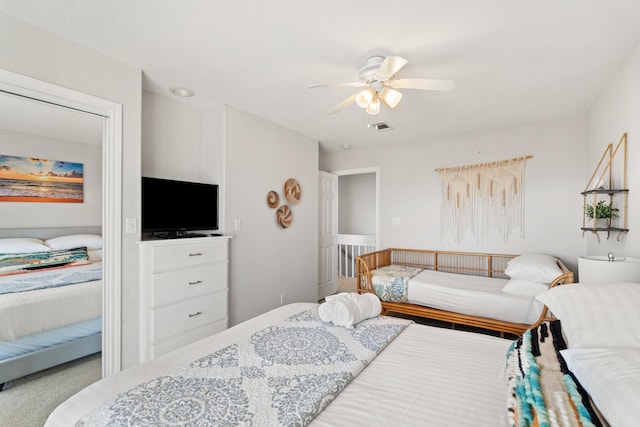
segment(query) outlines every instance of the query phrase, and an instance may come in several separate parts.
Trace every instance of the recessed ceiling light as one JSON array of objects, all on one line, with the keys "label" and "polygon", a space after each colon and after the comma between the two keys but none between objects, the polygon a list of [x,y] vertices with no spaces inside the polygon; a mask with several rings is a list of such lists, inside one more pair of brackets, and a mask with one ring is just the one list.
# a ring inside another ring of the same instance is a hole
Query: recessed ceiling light
[{"label": "recessed ceiling light", "polygon": [[171,93],[181,97],[190,97],[194,96],[194,92],[191,90],[186,88],[178,87],[174,87],[169,89]]},{"label": "recessed ceiling light", "polygon": [[343,150],[347,150],[351,149],[351,145],[349,144],[342,144],[341,147]]}]

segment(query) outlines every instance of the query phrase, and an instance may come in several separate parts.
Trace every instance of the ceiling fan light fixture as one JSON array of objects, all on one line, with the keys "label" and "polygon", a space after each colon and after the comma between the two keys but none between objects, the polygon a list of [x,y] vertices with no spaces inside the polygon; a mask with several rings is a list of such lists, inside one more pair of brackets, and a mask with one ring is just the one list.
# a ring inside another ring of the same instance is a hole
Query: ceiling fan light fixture
[{"label": "ceiling fan light fixture", "polygon": [[380,113],[380,101],[379,99],[376,95],[371,102],[367,105],[365,109],[366,113],[370,114],[371,115],[376,115]]},{"label": "ceiling fan light fixture", "polygon": [[358,106],[362,108],[366,108],[373,100],[375,96],[375,92],[370,88],[367,88],[357,94],[355,100]]},{"label": "ceiling fan light fixture", "polygon": [[357,81],[329,84],[317,84],[309,86],[309,88],[326,87],[358,87],[359,92],[354,93],[330,110],[328,114],[334,114],[355,102],[359,107],[365,109],[369,115],[379,115],[381,102],[392,109],[396,107],[402,99],[402,94],[397,90],[408,89],[439,91],[449,91],[455,88],[455,83],[451,80],[415,78],[397,78],[397,73],[408,63],[407,59],[396,56],[383,56],[377,55],[369,58],[359,72]]},{"label": "ceiling fan light fixture", "polygon": [[394,89],[390,88],[384,88],[380,94],[380,96],[385,103],[392,109],[396,107],[402,98],[402,94],[398,91]]}]

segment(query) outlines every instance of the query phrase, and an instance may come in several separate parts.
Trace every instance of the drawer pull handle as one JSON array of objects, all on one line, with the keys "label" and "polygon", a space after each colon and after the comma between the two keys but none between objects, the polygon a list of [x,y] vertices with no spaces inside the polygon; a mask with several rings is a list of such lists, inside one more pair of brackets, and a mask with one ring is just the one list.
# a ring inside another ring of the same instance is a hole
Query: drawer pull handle
[{"label": "drawer pull handle", "polygon": [[204,313],[201,312],[199,310],[198,312],[192,313],[187,316],[191,317],[195,317],[200,315]]},{"label": "drawer pull handle", "polygon": [[196,256],[201,256],[204,254],[197,252],[199,253],[189,253],[190,258],[191,257]]},{"label": "drawer pull handle", "polygon": [[191,282],[192,281],[188,282],[188,285],[194,285],[198,284],[203,283],[201,280],[198,280]]}]

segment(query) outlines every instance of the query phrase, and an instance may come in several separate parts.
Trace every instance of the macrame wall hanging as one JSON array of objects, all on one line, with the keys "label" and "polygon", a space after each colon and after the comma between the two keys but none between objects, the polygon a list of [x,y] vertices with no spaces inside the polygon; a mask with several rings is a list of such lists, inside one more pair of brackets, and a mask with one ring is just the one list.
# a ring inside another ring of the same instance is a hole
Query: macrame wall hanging
[{"label": "macrame wall hanging", "polygon": [[516,158],[479,164],[468,165],[435,169],[441,175],[442,195],[441,218],[441,239],[450,234],[457,243],[461,243],[468,232],[480,243],[492,232],[496,232],[506,243],[513,230],[519,229],[521,237],[524,238],[524,181],[526,160],[534,156],[528,155]]}]

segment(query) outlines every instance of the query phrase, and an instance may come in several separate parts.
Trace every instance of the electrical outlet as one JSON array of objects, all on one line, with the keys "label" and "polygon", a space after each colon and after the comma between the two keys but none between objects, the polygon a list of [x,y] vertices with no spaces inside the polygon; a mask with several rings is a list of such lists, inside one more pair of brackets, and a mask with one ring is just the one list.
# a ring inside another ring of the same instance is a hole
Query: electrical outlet
[{"label": "electrical outlet", "polygon": [[236,218],[235,220],[234,218],[234,231],[240,231],[242,226],[241,219]]},{"label": "electrical outlet", "polygon": [[280,296],[280,304],[282,305],[286,304],[286,293],[281,293]]},{"label": "electrical outlet", "polygon": [[400,225],[400,219],[399,217],[396,217],[392,218],[392,225]]}]

